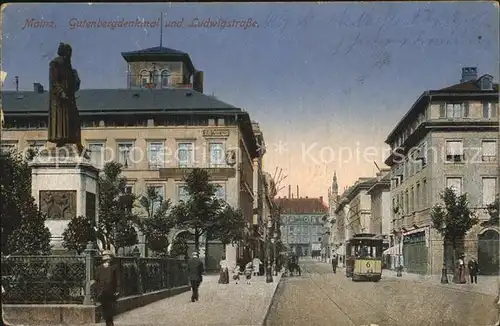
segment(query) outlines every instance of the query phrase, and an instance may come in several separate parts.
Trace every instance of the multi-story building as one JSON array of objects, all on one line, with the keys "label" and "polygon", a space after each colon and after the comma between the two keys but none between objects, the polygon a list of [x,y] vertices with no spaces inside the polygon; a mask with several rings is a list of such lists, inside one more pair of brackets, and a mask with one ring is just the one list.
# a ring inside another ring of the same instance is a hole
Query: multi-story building
[{"label": "multi-story building", "polygon": [[314,250],[319,255],[324,235],[324,219],[328,213],[328,208],[323,201],[323,197],[315,198],[290,198],[290,197],[278,198],[275,201],[278,206],[280,211],[281,235],[281,240],[287,248],[300,256],[310,256]]},{"label": "multi-story building", "polygon": [[336,252],[340,256],[339,263],[342,264],[345,262],[345,242],[355,234],[364,233],[369,233],[371,226],[371,195],[367,192],[377,182],[377,178],[370,178],[364,177],[358,179],[355,183],[344,191],[340,196],[334,211],[337,228],[336,243],[335,242]]},{"label": "multi-story building", "polygon": [[367,194],[371,196],[371,221],[368,233],[379,235],[382,235],[384,240],[383,245],[383,251],[387,250],[391,246],[392,228],[391,200],[390,191],[390,169],[384,169],[377,173],[376,178],[377,179],[373,186],[367,190]]},{"label": "multi-story building", "polygon": [[[430,210],[436,204],[441,203],[440,194],[447,187],[451,187],[459,194],[466,194],[471,207],[482,222],[470,230],[464,240],[465,255],[478,257],[482,272],[498,273],[498,245],[499,233],[498,226],[483,224],[489,217],[484,208],[493,201],[498,193],[498,139],[499,135],[498,106],[498,84],[494,83],[491,75],[478,76],[476,67],[467,67],[462,69],[462,78],[458,84],[437,90],[427,90],[419,97],[385,140],[391,146],[392,152],[385,162],[391,169],[391,195],[393,226],[393,233],[402,235],[404,263],[408,271],[419,273],[439,273],[442,267],[443,257],[443,246],[442,237],[431,227]],[[446,257],[452,258],[451,252]]]},{"label": "multi-story building", "polygon": [[252,236],[254,245],[253,246],[251,256],[257,256],[262,259],[264,258],[264,245],[266,228],[265,227],[269,216],[269,205],[266,196],[268,196],[269,192],[266,181],[267,176],[263,169],[263,156],[265,153],[265,143],[263,134],[258,123],[253,121],[252,125],[254,134],[256,138],[258,149],[261,155],[253,160],[253,166],[254,170],[253,179],[253,195],[255,199],[253,206]]},{"label": "multi-story building", "polygon": [[[116,161],[123,164],[123,174],[127,179],[127,192],[144,195],[146,187],[154,187],[158,193],[176,203],[187,196],[183,183],[183,176],[196,167],[208,169],[214,183],[220,185],[217,196],[224,199],[232,206],[241,208],[249,225],[253,223],[253,189],[254,159],[260,155],[249,114],[212,96],[204,95],[202,74],[195,69],[188,54],[167,48],[159,47],[121,54],[128,64],[128,89],[83,89],[77,92],[77,100],[82,126],[82,139],[87,148],[91,150],[91,159],[96,167],[102,168],[105,162]],[[3,109],[5,117],[5,128],[2,132],[2,149],[15,148],[20,151],[30,147],[41,147],[47,144],[47,120],[49,95],[40,84],[34,84],[34,91],[3,91]],[[218,263],[223,250],[218,243],[209,249],[210,265]],[[236,260],[237,249],[227,246],[227,259]],[[140,249],[144,255],[146,250],[144,238],[140,237]]]}]

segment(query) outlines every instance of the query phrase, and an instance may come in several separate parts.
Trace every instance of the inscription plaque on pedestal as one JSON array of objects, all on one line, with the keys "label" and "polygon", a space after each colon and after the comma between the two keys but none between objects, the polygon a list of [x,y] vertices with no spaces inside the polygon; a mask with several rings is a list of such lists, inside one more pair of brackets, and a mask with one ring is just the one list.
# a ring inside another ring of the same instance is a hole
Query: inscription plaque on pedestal
[{"label": "inscription plaque on pedestal", "polygon": [[48,220],[70,220],[76,216],[76,204],[77,190],[39,190],[39,196],[40,210],[46,215]]}]

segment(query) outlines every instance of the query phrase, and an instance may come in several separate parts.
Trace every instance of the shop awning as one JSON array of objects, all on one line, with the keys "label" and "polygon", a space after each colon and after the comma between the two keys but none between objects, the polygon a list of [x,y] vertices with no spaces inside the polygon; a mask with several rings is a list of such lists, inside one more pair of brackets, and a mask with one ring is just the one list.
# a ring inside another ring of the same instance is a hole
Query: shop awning
[{"label": "shop awning", "polygon": [[389,255],[393,256],[402,254],[402,244],[398,244],[394,246],[389,248],[383,252],[383,255]]}]

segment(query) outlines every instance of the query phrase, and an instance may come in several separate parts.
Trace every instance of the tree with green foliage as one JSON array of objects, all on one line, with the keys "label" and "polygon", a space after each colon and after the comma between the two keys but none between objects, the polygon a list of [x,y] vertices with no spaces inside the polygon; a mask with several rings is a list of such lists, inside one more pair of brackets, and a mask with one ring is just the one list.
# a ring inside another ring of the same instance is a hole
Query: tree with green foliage
[{"label": "tree with green foliage", "polygon": [[241,242],[245,239],[245,233],[246,223],[242,211],[239,209],[235,209],[226,203],[222,203],[221,207],[218,213],[216,222],[208,231],[211,240],[220,240],[223,245],[234,244]]},{"label": "tree with green foliage", "polygon": [[1,231],[1,249],[3,254],[25,254],[34,255],[47,254],[51,251],[50,239],[51,235],[49,230],[45,225],[45,216],[39,210],[32,195],[31,184],[31,170],[27,163],[19,153],[9,152],[4,151],[0,153],[0,164],[2,173],[0,193],[2,222]]},{"label": "tree with green foliage", "polygon": [[165,200],[161,194],[158,194],[154,187],[148,187],[145,194],[138,201],[146,213],[145,217],[142,221],[142,231],[145,236],[147,245],[156,255],[165,256],[168,254],[168,247],[169,245],[168,236],[173,226],[173,222],[169,214],[169,210],[171,206],[170,200]]},{"label": "tree with green foliage", "polygon": [[99,217],[96,229],[105,249],[109,250],[113,246],[117,252],[119,248],[122,248],[138,244],[137,237],[136,227],[140,226],[140,221],[137,215],[132,211],[136,197],[132,194],[126,194],[125,190],[127,179],[121,175],[122,171],[122,164],[115,162],[109,162],[104,165],[103,173],[99,179]]},{"label": "tree with green foliage", "polygon": [[200,247],[199,241],[202,235],[206,235],[208,231],[212,229],[216,223],[217,215],[220,208],[220,202],[214,197],[217,189],[216,185],[209,183],[209,173],[203,169],[195,168],[185,178],[185,185],[189,198],[185,201],[180,202],[172,208],[171,213],[172,219],[177,228],[190,232],[194,238],[195,251],[199,251]]},{"label": "tree with green foliage", "polygon": [[487,206],[487,210],[490,217],[488,224],[492,225],[496,225],[498,226],[500,221],[499,217],[500,205],[500,194],[497,194],[495,200]]},{"label": "tree with green foliage", "polygon": [[[455,261],[457,254],[457,250],[458,244],[460,244],[469,230],[478,223],[478,219],[469,207],[469,203],[466,194],[458,196],[452,188],[446,188],[440,196],[443,202],[442,204],[436,204],[432,209],[430,214],[433,226],[443,238],[443,249],[445,254],[447,243],[451,244],[453,251],[452,261]],[[443,258],[443,264],[446,265],[446,256],[444,253]]]},{"label": "tree with green foliage", "polygon": [[188,244],[187,239],[182,233],[180,236],[176,237],[173,241],[172,247],[169,256],[175,258],[183,257],[187,256],[188,250]]},{"label": "tree with green foliage", "polygon": [[70,251],[74,251],[79,254],[83,253],[86,248],[88,242],[95,243],[97,239],[96,235],[96,231],[94,228],[94,221],[90,218],[83,216],[77,216],[70,221],[67,226],[62,235],[63,239],[62,246],[66,249]]}]

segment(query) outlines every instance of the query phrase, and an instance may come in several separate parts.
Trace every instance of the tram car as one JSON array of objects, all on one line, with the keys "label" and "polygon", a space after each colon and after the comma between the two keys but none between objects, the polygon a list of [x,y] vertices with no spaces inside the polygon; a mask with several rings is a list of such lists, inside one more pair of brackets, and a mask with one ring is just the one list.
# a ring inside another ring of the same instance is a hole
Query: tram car
[{"label": "tram car", "polygon": [[354,281],[366,280],[376,282],[380,281],[382,274],[382,263],[383,241],[383,237],[378,235],[366,233],[360,233],[362,234],[357,234],[350,238],[346,243],[346,276],[351,278]]}]

